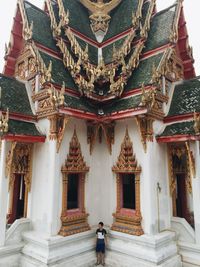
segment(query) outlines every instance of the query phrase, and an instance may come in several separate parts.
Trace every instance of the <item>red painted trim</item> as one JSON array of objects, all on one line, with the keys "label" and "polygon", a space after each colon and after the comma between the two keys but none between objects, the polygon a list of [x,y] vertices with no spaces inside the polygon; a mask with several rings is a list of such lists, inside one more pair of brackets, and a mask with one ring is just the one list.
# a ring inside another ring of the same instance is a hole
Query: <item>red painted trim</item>
[{"label": "red painted trim", "polygon": [[9,118],[11,119],[18,120],[22,121],[35,122],[37,121],[37,117],[35,116],[24,115],[19,113],[9,113]]},{"label": "red painted trim", "polygon": [[124,37],[130,33],[133,29],[134,28],[131,28],[121,33],[118,33],[120,34],[114,36],[100,44],[101,45],[100,48],[104,48],[103,47],[108,45],[118,40],[119,39],[123,38]]},{"label": "red painted trim", "polygon": [[[32,115],[26,115],[19,113],[9,112],[9,119],[17,120],[22,121],[35,122],[37,121],[37,117],[35,115],[31,116]],[[4,110],[2,111],[1,109],[0,112],[2,112],[4,114],[7,112]]]},{"label": "red painted trim", "polygon": [[183,121],[191,119],[193,119],[194,115],[194,113],[188,113],[186,114],[178,115],[166,117],[164,119],[164,123],[168,123],[175,122]]},{"label": "red painted trim", "polygon": [[109,120],[118,120],[128,118],[139,115],[146,114],[148,110],[145,108],[140,108],[127,110],[113,113],[109,115],[102,115],[102,116],[94,114],[87,112],[81,111],[83,112],[70,108],[63,108],[59,110],[60,113],[65,114],[69,116],[75,117],[79,119],[82,119],[93,120],[101,122]]},{"label": "red painted trim", "polygon": [[55,57],[56,55],[57,59],[63,60],[62,59],[62,57],[60,53],[53,50],[47,47],[46,47],[39,43],[34,41],[34,42],[37,47],[38,48],[44,50],[44,51],[49,53],[50,56],[54,56]]},{"label": "red painted trim", "polygon": [[166,43],[168,44],[162,46],[149,51],[142,54],[141,59],[143,59],[143,60],[149,57],[155,55],[153,54],[158,54],[165,50],[170,47],[174,47],[175,46],[170,43]]},{"label": "red painted trim", "polygon": [[136,109],[132,109],[119,112],[113,113],[110,115],[106,116],[106,119],[102,118],[102,121],[111,120],[118,120],[130,118],[134,116],[146,114],[149,111],[145,108],[140,108]]},{"label": "red painted trim", "polygon": [[[140,86],[139,88],[135,88],[134,90],[134,88],[129,91],[122,94],[122,99],[124,97],[133,96],[138,94],[141,93],[142,90]],[[145,85],[145,90],[147,91],[155,87],[156,86],[151,85],[147,85],[146,87]]]},{"label": "red painted trim", "polygon": [[95,120],[99,120],[98,115],[93,114],[88,112],[80,111],[81,110],[77,111],[76,109],[68,108],[60,108],[59,111],[60,113],[65,114],[69,116],[75,117],[79,119]]},{"label": "red painted trim", "polygon": [[97,48],[100,47],[101,44],[94,40],[88,37],[83,34],[72,28],[69,29],[76,35],[76,36],[85,41],[97,47]]},{"label": "red painted trim", "polygon": [[1,138],[7,141],[12,141],[23,142],[34,143],[41,142],[39,143],[44,143],[46,138],[45,136],[33,136],[17,135],[13,135],[9,134],[4,136]]},{"label": "red painted trim", "polygon": [[130,33],[133,28],[131,28],[119,34],[114,36],[107,40],[101,43],[97,43],[99,42],[93,40],[81,33],[72,28],[70,28],[73,33],[78,37],[87,42],[97,47],[98,48],[103,48],[105,46],[109,45],[111,43],[115,42],[115,40],[122,38],[124,36],[128,35],[128,33]]},{"label": "red painted trim", "polygon": [[196,136],[192,135],[176,135],[174,136],[168,136],[158,137],[156,138],[158,143],[167,143],[176,142],[180,142],[189,141],[187,140],[195,141],[200,140],[200,135]]}]

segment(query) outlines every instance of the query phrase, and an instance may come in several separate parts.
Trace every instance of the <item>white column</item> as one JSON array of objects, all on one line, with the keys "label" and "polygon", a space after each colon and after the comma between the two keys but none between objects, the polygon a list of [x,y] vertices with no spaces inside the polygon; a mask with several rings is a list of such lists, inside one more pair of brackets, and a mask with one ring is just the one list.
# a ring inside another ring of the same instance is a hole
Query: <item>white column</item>
[{"label": "white column", "polygon": [[59,159],[59,155],[56,150],[56,140],[51,140],[49,146],[50,144],[50,153],[49,158],[50,156],[49,165],[49,170],[48,181],[50,186],[49,189],[49,197],[50,195],[49,202],[49,221],[50,225],[49,234],[52,235],[56,235],[58,232],[58,218],[60,218],[59,210],[60,188],[61,173]]},{"label": "white column", "polygon": [[156,159],[155,157],[157,156],[155,152],[155,141],[154,143],[148,142],[147,149],[147,151],[144,157],[144,159],[142,171],[142,177],[141,181],[142,185],[141,190],[142,190],[141,194],[142,214],[144,224],[143,227],[146,234],[148,234],[152,235],[157,233],[158,231],[157,220],[157,209],[156,188],[156,168],[158,168],[158,166],[156,166]]},{"label": "white column", "polygon": [[0,246],[4,246],[5,244],[6,223],[7,210],[8,200],[8,179],[5,174],[6,160],[7,148],[8,144],[6,141],[2,141],[1,159],[0,162]]},{"label": "white column", "polygon": [[199,206],[200,202],[200,156],[199,143],[200,142],[196,141],[195,154],[196,176],[197,177],[192,180],[193,194],[193,201],[194,213],[195,229],[196,243],[200,244],[200,210]]}]

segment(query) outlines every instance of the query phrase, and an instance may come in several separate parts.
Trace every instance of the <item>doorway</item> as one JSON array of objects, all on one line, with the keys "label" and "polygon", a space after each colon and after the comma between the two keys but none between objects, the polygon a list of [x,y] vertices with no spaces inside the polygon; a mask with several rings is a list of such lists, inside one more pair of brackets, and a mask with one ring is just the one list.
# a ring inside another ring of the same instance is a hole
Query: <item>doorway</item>
[{"label": "doorway", "polygon": [[185,218],[187,221],[187,191],[186,187],[185,174],[177,174],[176,177],[176,216],[178,217]]},{"label": "doorway", "polygon": [[24,177],[24,174],[15,174],[15,179],[13,189],[13,193],[11,205],[11,210],[9,215],[8,224],[12,224],[16,219],[20,219],[21,218],[26,217],[26,189]]}]

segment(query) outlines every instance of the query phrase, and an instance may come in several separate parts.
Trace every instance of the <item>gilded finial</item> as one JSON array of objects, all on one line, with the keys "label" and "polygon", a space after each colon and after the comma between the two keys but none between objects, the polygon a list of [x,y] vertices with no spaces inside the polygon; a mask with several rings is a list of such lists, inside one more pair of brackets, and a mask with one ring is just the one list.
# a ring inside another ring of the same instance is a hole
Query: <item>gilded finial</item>
[{"label": "gilded finial", "polygon": [[49,65],[46,71],[45,72],[45,79],[47,82],[51,81],[52,75],[52,62],[50,59]]},{"label": "gilded finial", "polygon": [[33,20],[31,23],[29,27],[28,20],[25,24],[23,32],[23,34],[25,41],[28,41],[32,39],[33,33]]}]

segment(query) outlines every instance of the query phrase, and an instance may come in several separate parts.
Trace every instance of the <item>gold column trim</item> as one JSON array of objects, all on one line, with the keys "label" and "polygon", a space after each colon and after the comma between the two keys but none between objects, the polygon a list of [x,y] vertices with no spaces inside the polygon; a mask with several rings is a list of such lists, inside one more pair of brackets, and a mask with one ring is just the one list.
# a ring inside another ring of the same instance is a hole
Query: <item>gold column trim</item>
[{"label": "gold column trim", "polygon": [[196,178],[196,172],[195,163],[195,159],[194,159],[192,151],[190,150],[190,146],[189,142],[185,142],[187,154],[188,160],[188,162],[190,174],[191,179],[194,178]]}]

